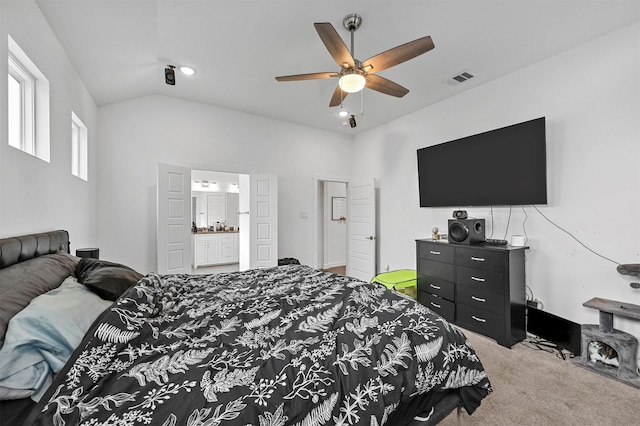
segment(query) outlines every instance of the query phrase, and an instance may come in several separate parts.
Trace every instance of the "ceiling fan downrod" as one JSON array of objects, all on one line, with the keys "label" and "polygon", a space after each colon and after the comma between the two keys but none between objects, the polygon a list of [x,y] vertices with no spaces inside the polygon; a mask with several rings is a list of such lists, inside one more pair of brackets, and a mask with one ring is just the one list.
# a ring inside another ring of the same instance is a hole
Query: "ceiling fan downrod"
[{"label": "ceiling fan downrod", "polygon": [[343,26],[350,32],[351,50],[351,54],[355,61],[358,61],[355,59],[354,42],[354,34],[356,30],[358,30],[362,23],[362,19],[361,16],[355,13],[353,13],[348,15],[343,18]]}]

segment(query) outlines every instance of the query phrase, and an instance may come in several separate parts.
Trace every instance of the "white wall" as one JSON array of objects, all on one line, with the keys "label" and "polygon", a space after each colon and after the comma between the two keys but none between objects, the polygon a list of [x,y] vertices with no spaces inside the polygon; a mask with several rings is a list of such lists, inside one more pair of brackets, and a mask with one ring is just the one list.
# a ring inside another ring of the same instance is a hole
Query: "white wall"
[{"label": "white wall", "polygon": [[[543,116],[547,119],[548,206],[539,206],[540,211],[592,249],[620,263],[640,263],[640,154],[640,26],[634,25],[568,51],[356,137],[353,179],[374,177],[379,188],[380,224],[378,266],[390,265],[391,269],[415,268],[415,239],[430,237],[433,226],[445,229],[453,208],[419,208],[417,180],[416,149]],[[546,310],[579,323],[598,323],[598,312],[581,306],[594,296],[640,304],[640,291],[631,289],[628,284],[634,279],[618,275],[615,264],[593,254],[547,221],[531,207],[513,209],[507,240],[513,234],[522,234],[523,225],[529,237],[526,266],[527,283],[536,297],[542,300]],[[509,207],[494,208],[494,237],[503,238],[508,218]],[[615,326],[640,337],[639,322],[615,318]],[[490,220],[489,208],[470,208],[470,215]]]},{"label": "white wall", "polygon": [[145,273],[156,269],[156,171],[158,163],[181,165],[194,169],[238,173],[274,173],[278,175],[279,229],[279,257],[294,257],[306,264],[313,264],[313,214],[314,174],[349,176],[352,140],[332,133],[256,116],[165,96],[151,96],[105,106],[99,108],[100,134],[100,193],[98,215],[98,239],[102,258],[123,262]]},{"label": "white wall", "polygon": [[[81,247],[93,247],[96,243],[96,229],[95,225],[97,176],[96,160],[97,146],[97,108],[61,46],[45,20],[35,2],[26,0],[17,2],[0,1],[0,83],[0,168],[0,237],[60,229],[67,229],[70,233],[72,251]],[[7,111],[8,33],[49,80],[50,95],[50,162],[44,161],[9,146],[7,138]],[[71,115],[72,109],[88,128],[89,173],[88,182],[71,175]]]}]

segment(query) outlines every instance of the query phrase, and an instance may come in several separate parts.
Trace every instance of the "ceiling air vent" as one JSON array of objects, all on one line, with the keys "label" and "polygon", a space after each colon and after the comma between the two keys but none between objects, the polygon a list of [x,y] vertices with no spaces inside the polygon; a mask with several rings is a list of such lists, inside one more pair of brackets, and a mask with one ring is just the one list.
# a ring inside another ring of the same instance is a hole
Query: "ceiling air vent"
[{"label": "ceiling air vent", "polygon": [[467,70],[465,70],[456,75],[452,76],[452,77],[445,81],[445,83],[451,86],[455,86],[469,80],[475,76],[472,73]]}]

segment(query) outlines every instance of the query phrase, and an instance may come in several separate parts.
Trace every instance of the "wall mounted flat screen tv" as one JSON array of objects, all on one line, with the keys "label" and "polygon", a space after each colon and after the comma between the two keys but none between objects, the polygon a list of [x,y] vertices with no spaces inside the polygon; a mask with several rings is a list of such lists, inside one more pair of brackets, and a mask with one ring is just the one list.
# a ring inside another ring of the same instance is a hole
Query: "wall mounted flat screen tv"
[{"label": "wall mounted flat screen tv", "polygon": [[420,207],[449,207],[547,204],[545,117],[533,120],[423,148],[417,150]]}]

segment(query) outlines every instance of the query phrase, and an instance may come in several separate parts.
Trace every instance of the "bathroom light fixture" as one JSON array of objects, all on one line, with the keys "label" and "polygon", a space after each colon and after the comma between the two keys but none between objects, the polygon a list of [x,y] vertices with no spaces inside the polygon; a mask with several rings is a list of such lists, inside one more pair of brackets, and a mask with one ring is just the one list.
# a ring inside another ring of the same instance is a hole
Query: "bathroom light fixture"
[{"label": "bathroom light fixture", "polygon": [[195,74],[195,70],[192,68],[188,66],[180,66],[179,70],[180,70],[184,75],[191,76]]},{"label": "bathroom light fixture", "polygon": [[343,74],[340,78],[338,83],[340,87],[344,92],[351,93],[355,93],[360,91],[365,87],[366,81],[361,70],[353,69],[345,70]]}]

